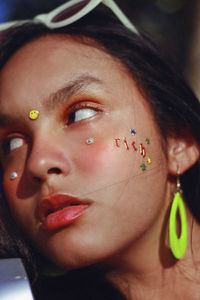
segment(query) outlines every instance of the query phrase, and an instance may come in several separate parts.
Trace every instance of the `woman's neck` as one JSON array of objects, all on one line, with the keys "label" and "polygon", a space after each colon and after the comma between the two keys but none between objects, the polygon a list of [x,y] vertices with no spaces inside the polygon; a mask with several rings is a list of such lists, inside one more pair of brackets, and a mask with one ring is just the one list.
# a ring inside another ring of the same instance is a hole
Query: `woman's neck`
[{"label": "woman's neck", "polygon": [[[200,226],[193,218],[188,209],[187,213],[188,217],[188,245],[186,255],[181,260],[175,260],[168,245],[168,221],[164,222],[159,234],[154,230],[155,238],[149,239],[148,235],[146,235],[137,242],[137,246],[130,246],[128,250],[117,254],[116,257],[112,257],[112,262],[108,264],[106,272],[108,280],[110,281],[123,293],[127,300],[151,300],[170,300],[195,300],[200,299],[200,255],[199,251],[200,245]],[[158,228],[157,223],[154,228]],[[140,249],[146,249],[143,251]],[[165,219],[168,220],[167,216]]]}]

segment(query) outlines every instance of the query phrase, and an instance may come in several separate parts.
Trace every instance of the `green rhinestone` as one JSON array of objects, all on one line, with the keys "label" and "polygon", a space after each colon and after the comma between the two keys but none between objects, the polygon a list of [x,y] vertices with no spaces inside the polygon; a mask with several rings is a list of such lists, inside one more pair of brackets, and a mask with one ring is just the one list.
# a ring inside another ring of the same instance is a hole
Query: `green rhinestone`
[{"label": "green rhinestone", "polygon": [[141,168],[143,171],[146,170],[146,165],[143,163],[141,166]]},{"label": "green rhinestone", "polygon": [[146,143],[149,144],[150,144],[150,139],[148,138],[146,138]]}]

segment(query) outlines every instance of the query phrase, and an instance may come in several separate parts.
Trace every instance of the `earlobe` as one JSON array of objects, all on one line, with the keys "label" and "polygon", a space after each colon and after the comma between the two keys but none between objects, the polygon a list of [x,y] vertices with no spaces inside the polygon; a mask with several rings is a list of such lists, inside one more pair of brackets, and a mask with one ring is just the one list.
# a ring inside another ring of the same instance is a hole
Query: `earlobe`
[{"label": "earlobe", "polygon": [[179,174],[182,174],[195,164],[198,160],[200,156],[200,149],[193,139],[177,139],[173,137],[169,137],[168,140],[168,167],[169,173],[173,175],[177,175],[177,171],[179,171]]}]

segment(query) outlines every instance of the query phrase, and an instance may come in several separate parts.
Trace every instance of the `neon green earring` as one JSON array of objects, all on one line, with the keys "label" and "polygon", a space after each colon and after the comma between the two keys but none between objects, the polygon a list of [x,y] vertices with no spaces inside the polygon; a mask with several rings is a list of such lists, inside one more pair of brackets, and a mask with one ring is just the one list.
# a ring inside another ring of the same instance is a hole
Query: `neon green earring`
[{"label": "neon green earring", "polygon": [[[169,220],[169,237],[170,247],[173,254],[175,258],[180,259],[184,256],[187,248],[187,217],[185,208],[181,193],[182,193],[181,189],[180,188],[180,181],[178,176],[177,178],[177,189],[175,193],[171,208]],[[178,210],[179,208],[179,212],[181,224],[181,230],[180,237],[177,236],[176,227],[176,219]]]}]

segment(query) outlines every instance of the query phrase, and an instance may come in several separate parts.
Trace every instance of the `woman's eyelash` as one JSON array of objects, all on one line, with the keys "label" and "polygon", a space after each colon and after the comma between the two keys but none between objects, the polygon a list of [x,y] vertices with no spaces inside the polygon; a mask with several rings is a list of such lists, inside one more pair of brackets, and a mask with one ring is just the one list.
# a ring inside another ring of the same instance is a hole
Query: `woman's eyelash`
[{"label": "woman's eyelash", "polygon": [[69,114],[68,112],[68,117],[67,124],[70,125],[70,124],[78,122],[83,120],[88,119],[96,115],[100,110],[98,107],[98,105],[92,105],[88,103],[84,103],[86,104],[78,104],[71,108]]},{"label": "woman's eyelash", "polygon": [[[99,104],[95,103],[79,103],[72,106],[67,113],[67,125],[68,125],[88,119],[103,111],[102,107]],[[6,155],[19,148],[23,146],[24,142],[24,138],[20,136],[14,135],[12,136],[8,136],[4,138],[2,138],[0,142],[1,148],[1,152],[5,155]]]},{"label": "woman's eyelash", "polygon": [[14,137],[8,137],[4,139],[1,143],[1,148],[4,154],[8,154],[16,149],[20,148],[24,143],[24,139],[22,137],[16,136],[12,136]]}]

